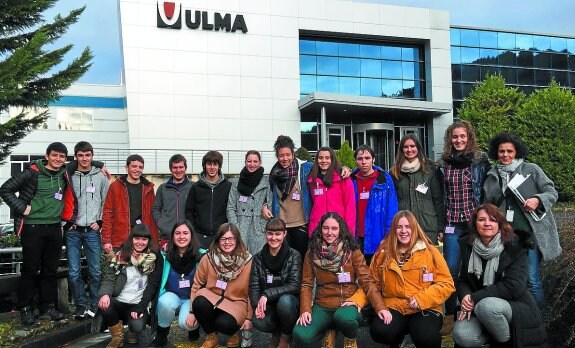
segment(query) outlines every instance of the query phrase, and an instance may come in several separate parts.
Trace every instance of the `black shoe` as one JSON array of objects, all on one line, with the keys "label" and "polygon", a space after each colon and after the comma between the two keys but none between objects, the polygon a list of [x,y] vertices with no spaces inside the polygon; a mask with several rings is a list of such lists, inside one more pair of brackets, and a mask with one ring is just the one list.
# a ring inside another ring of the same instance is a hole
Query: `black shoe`
[{"label": "black shoe", "polygon": [[43,320],[51,320],[56,321],[64,319],[64,314],[60,312],[54,308],[54,305],[49,305],[47,310],[41,313],[38,319]]},{"label": "black shoe", "polygon": [[159,326],[158,326],[154,340],[150,343],[148,347],[153,348],[151,347],[158,348],[164,347],[166,346],[168,342],[168,338],[167,337],[169,333],[171,327],[163,328]]},{"label": "black shoe", "polygon": [[35,323],[35,320],[34,313],[31,307],[28,306],[23,308],[20,311],[21,323],[26,326],[31,325]]},{"label": "black shoe", "polygon": [[86,309],[84,306],[80,305],[78,305],[75,310],[73,314],[74,318],[78,320],[80,320],[86,318]]},{"label": "black shoe", "polygon": [[85,315],[88,318],[94,318],[96,314],[98,308],[97,305],[90,305],[90,306],[86,308]]},{"label": "black shoe", "polygon": [[194,330],[188,331],[188,340],[193,342],[199,340],[200,335],[199,330],[200,332],[199,327],[198,328]]}]

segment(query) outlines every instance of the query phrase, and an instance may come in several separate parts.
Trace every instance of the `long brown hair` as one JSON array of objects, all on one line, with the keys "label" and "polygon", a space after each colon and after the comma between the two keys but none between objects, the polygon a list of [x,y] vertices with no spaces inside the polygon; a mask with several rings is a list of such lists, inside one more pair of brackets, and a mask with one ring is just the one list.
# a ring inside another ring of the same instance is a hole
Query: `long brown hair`
[{"label": "long brown hair", "polygon": [[339,227],[339,238],[343,243],[343,250],[354,250],[359,248],[346,222],[338,213],[334,212],[328,212],[322,216],[317,226],[312,233],[310,237],[309,244],[309,252],[313,253],[311,255],[317,254],[321,251],[323,238],[322,235],[322,228],[324,223],[327,219],[332,218],[338,223]]},{"label": "long brown hair", "polygon": [[492,218],[499,224],[499,231],[501,234],[501,238],[504,243],[512,241],[516,236],[514,232],[512,227],[506,219],[502,212],[494,205],[490,203],[486,203],[479,206],[473,210],[471,218],[469,222],[470,228],[469,238],[469,242],[472,243],[475,239],[480,238],[477,228],[477,221],[478,213],[483,210]]},{"label": "long brown hair", "polygon": [[209,247],[208,252],[211,253],[219,254],[222,252],[219,246],[219,241],[228,231],[231,232],[236,239],[236,245],[235,249],[230,253],[235,256],[240,256],[244,258],[249,254],[248,250],[242,239],[238,228],[234,224],[230,223],[223,223],[218,229],[215,235],[214,239]]},{"label": "long brown hair", "polygon": [[428,170],[427,159],[424,155],[422,146],[420,142],[415,134],[406,134],[400,141],[397,151],[397,153],[393,167],[391,169],[391,174],[397,179],[399,179],[401,174],[401,166],[406,160],[405,155],[403,152],[403,148],[407,140],[412,140],[414,143],[418,151],[418,157],[423,173],[428,174],[429,172]]},{"label": "long brown hair", "polygon": [[339,161],[336,156],[335,152],[332,148],[328,147],[321,147],[317,152],[314,160],[312,168],[310,172],[310,176],[314,184],[317,177],[320,172],[318,160],[318,156],[321,151],[329,152],[331,159],[331,164],[323,178],[323,182],[326,187],[331,187],[333,178],[334,171],[341,175],[341,165]]},{"label": "long brown hair", "polygon": [[481,153],[478,145],[475,132],[472,125],[466,121],[459,121],[452,124],[446,129],[444,137],[444,147],[442,157],[444,159],[449,159],[453,153],[454,149],[452,143],[452,137],[454,129],[459,128],[465,128],[467,135],[467,145],[465,149],[463,154],[466,155],[471,153],[474,154],[474,157],[479,157]]},{"label": "long brown hair", "polygon": [[121,245],[120,254],[120,259],[125,262],[127,262],[130,260],[133,250],[133,237],[142,237],[148,239],[148,243],[147,248],[144,252],[150,252],[157,253],[159,250],[158,244],[153,238],[149,228],[146,224],[136,224],[132,229],[128,237],[125,242]]}]

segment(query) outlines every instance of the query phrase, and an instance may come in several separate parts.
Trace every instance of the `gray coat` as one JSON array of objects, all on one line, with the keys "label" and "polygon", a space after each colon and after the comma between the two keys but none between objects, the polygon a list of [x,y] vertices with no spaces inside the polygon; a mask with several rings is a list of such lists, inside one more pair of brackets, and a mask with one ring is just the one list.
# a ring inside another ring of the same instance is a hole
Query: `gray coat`
[{"label": "gray coat", "polygon": [[264,203],[272,204],[272,192],[269,185],[269,179],[267,175],[264,175],[250,197],[244,202],[240,201],[240,194],[238,190],[238,177],[231,179],[232,186],[229,194],[227,208],[227,216],[228,222],[237,226],[240,232],[241,237],[250,252],[254,254],[260,251],[266,242],[265,235],[265,230],[266,220],[262,217],[261,212]]},{"label": "gray coat", "polygon": [[161,239],[170,239],[172,230],[175,224],[179,221],[185,218],[185,210],[188,194],[192,185],[192,183],[186,176],[184,185],[179,186],[174,184],[171,177],[166,183],[161,184],[157,190],[155,200],[152,209],[152,215],[159,231],[159,235]]},{"label": "gray coat", "polygon": [[[535,221],[528,212],[523,211],[533,231],[538,247],[542,254],[544,260],[551,260],[559,256],[562,251],[560,244],[556,223],[552,211],[552,205],[558,200],[558,194],[554,187],[553,181],[549,179],[540,167],[535,164],[523,162],[510,176],[510,181],[518,172],[526,177],[529,173],[533,177],[540,193],[535,195],[541,202],[537,210],[537,214],[547,213],[541,221]],[[488,172],[483,187],[485,203],[492,203],[498,206],[505,215],[506,205],[503,192],[501,188],[500,177],[496,167],[492,167]]]},{"label": "gray coat", "polygon": [[[75,222],[76,225],[86,227],[97,221],[101,228],[102,222],[102,215],[104,202],[110,185],[108,180],[99,168],[93,166],[89,173],[85,174],[77,170],[72,177],[72,185],[78,201],[78,214]],[[87,192],[93,190],[95,192]]]}]

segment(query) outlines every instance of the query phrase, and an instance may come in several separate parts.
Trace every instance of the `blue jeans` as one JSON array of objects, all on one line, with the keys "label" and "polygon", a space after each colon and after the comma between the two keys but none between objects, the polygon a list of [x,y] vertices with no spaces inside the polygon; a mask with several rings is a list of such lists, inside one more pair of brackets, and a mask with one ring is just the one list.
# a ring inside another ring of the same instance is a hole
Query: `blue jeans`
[{"label": "blue jeans", "polygon": [[294,296],[290,294],[284,294],[274,303],[268,302],[266,307],[265,316],[263,319],[259,319],[254,316],[252,317],[253,326],[260,331],[275,334],[281,333],[287,335],[291,335],[299,314],[299,300]]},{"label": "blue jeans", "polygon": [[157,310],[158,320],[158,325],[163,328],[171,327],[170,325],[175,316],[177,310],[179,309],[178,319],[178,323],[181,328],[186,331],[191,331],[198,328],[197,327],[193,328],[188,327],[185,321],[190,310],[190,298],[183,299],[179,298],[176,294],[168,291],[161,295],[158,300]]},{"label": "blue jeans", "polygon": [[539,307],[541,307],[544,300],[544,293],[540,274],[541,252],[537,248],[533,249],[528,249],[528,286],[530,291]]},{"label": "blue jeans", "polygon": [[[65,240],[66,244],[66,252],[68,260],[69,272],[69,284],[75,304],[83,306],[97,306],[99,298],[98,294],[101,276],[100,264],[101,246],[101,239],[100,232],[92,230],[85,232],[79,232],[71,228],[66,234]],[[82,278],[81,271],[81,261],[82,247],[87,260],[89,276],[89,300],[86,299],[85,290],[85,284]]]},{"label": "blue jeans", "polygon": [[[460,246],[458,242],[460,237],[468,233],[466,223],[450,224],[455,227],[454,233],[444,233],[443,242],[443,254],[451,274],[454,280],[458,276],[461,262],[460,257]],[[445,303],[445,312],[446,316],[451,315],[455,312],[457,297],[456,291],[454,292]]]}]

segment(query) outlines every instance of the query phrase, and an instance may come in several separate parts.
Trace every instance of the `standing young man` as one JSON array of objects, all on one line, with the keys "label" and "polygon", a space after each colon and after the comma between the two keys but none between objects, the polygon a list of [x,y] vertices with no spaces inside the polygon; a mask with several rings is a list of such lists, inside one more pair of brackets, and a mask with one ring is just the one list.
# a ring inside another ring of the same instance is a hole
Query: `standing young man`
[{"label": "standing young man", "polygon": [[[69,270],[69,282],[72,295],[76,307],[74,313],[75,319],[81,319],[88,315],[93,318],[97,308],[101,272],[100,268],[101,242],[100,230],[102,226],[102,214],[104,202],[109,186],[109,181],[99,168],[92,165],[93,153],[93,148],[90,143],[82,141],[75,144],[74,151],[77,167],[72,177],[72,185],[78,201],[78,214],[74,225],[66,232],[65,239]],[[86,298],[84,281],[81,274],[81,264],[82,248],[86,257],[90,281],[89,286],[89,297]]]},{"label": "standing young man", "polygon": [[142,174],[144,167],[144,160],[140,155],[135,154],[128,156],[126,162],[126,168],[127,174],[121,176],[111,184],[104,204],[103,213],[102,240],[104,252],[108,253],[119,249],[128,236],[132,227],[138,224],[145,224],[149,227],[153,237],[157,242],[158,238],[158,233],[155,222],[153,220],[151,212],[155,198],[154,189],[154,184],[147,180]]},{"label": "standing young man", "polygon": [[177,222],[185,218],[185,208],[187,199],[192,183],[188,178],[186,174],[187,166],[186,158],[180,154],[174,154],[169,161],[169,165],[172,176],[157,189],[156,196],[152,209],[152,214],[159,231],[160,245],[163,248],[170,239],[172,230]]},{"label": "standing young man", "polygon": [[368,263],[381,242],[388,233],[393,217],[398,212],[398,205],[396,193],[393,183],[392,178],[388,172],[379,167],[374,165],[374,152],[372,148],[366,145],[360,145],[354,154],[357,168],[352,171],[351,178],[354,184],[357,209],[357,217],[356,236]]},{"label": "standing young man", "polygon": [[62,233],[61,220],[66,221],[70,224],[76,221],[77,203],[65,165],[67,154],[67,147],[58,141],[48,146],[44,160],[41,159],[31,163],[24,171],[7,180],[0,188],[0,196],[12,210],[15,216],[15,230],[20,237],[23,258],[19,283],[18,304],[23,325],[32,325],[35,321],[33,303],[35,295],[39,293],[39,319],[52,320],[62,320],[65,316],[54,307],[57,300],[57,284],[56,273],[62,250]]},{"label": "standing young man", "polygon": [[217,151],[208,151],[204,156],[202,160],[202,166],[203,170],[200,174],[199,179],[190,189],[186,203],[185,216],[191,222],[194,227],[194,232],[197,232],[198,239],[202,248],[207,249],[214,238],[215,233],[220,225],[227,222],[226,210],[231,183],[225,177],[221,171],[223,160],[223,155]]}]

